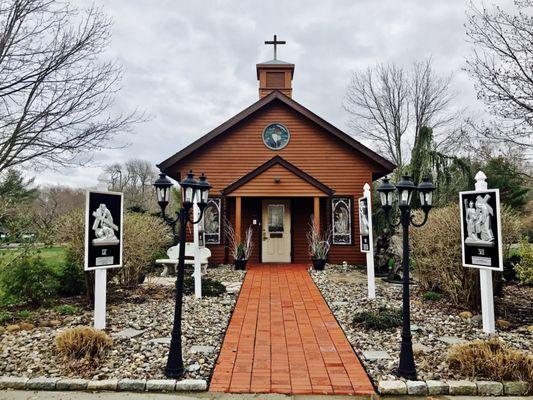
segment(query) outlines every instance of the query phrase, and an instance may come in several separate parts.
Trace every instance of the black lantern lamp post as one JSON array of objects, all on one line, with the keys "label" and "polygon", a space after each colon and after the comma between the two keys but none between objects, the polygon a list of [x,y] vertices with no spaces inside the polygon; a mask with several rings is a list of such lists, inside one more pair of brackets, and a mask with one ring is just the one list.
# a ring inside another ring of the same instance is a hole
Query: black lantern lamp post
[{"label": "black lantern lamp post", "polygon": [[[167,217],[165,213],[165,209],[169,202],[170,194],[170,190],[173,185],[171,181],[167,178],[165,174],[161,174],[154,184],[156,189],[157,199],[161,209],[163,218],[166,223],[172,227],[176,241],[175,228],[178,221],[180,225],[179,244],[179,259],[176,286],[175,309],[173,327],[167,365],[165,369],[165,375],[170,378],[179,378],[183,375],[184,371],[182,352],[181,333],[184,271],[185,246],[186,228],[187,223],[195,224],[199,223],[202,218],[204,210],[207,204],[208,195],[211,187],[203,173],[197,181],[191,171],[189,171],[186,178],[179,183],[181,188],[182,196],[182,206],[175,219]],[[190,211],[194,203],[196,197],[200,214],[197,220],[190,219]]]},{"label": "black lantern lamp post", "polygon": [[[379,193],[382,206],[388,223],[395,227],[402,225],[403,235],[403,255],[402,259],[403,285],[402,330],[401,337],[402,337],[399,367],[397,371],[398,375],[407,379],[416,380],[416,369],[413,356],[412,341],[410,322],[410,304],[409,285],[410,281],[409,272],[409,226],[422,227],[427,221],[429,212],[432,206],[432,193],[436,187],[430,182],[428,177],[424,177],[417,189],[409,176],[404,176],[396,185],[391,184],[388,178],[384,178],[382,184],[376,189]],[[416,223],[411,212],[410,204],[414,191],[418,191],[420,198],[421,207],[424,213],[424,220],[420,223]],[[393,193],[398,189],[398,206],[400,210],[400,216],[399,221],[395,223],[390,220],[390,213],[393,203]]]}]

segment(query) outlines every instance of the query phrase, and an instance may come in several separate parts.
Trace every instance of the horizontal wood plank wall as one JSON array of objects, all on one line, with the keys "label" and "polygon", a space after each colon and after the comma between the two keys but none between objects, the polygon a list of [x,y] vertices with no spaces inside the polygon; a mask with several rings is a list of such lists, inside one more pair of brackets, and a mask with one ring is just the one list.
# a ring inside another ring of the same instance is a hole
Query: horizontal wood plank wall
[{"label": "horizontal wood plank wall", "polygon": [[313,198],[297,198],[293,200],[293,206],[291,210],[293,214],[292,219],[293,224],[292,227],[292,238],[293,262],[298,263],[310,263],[310,258],[308,252],[307,233],[311,219],[311,215],[313,212]]},{"label": "horizontal wood plank wall", "polygon": [[328,196],[324,192],[307,182],[284,167],[278,164],[273,166],[248,182],[236,190],[230,193],[229,196],[273,197],[282,196],[292,196],[296,197],[303,196]]},{"label": "horizontal wood plank wall", "polygon": [[242,203],[242,234],[244,235],[249,226],[252,226],[253,232],[253,247],[252,254],[250,258],[250,263],[256,263],[260,262],[261,252],[261,225],[252,225],[254,217],[261,224],[261,199],[257,198],[243,198]]},{"label": "horizontal wood plank wall", "polygon": [[[217,194],[226,187],[273,157],[278,155],[336,191],[334,195],[350,195],[356,198],[362,196],[364,183],[372,181],[372,173],[384,171],[382,167],[285,105],[275,102],[264,108],[182,160],[167,170],[171,176],[183,175],[190,169],[197,173],[204,171],[213,187],[212,193]],[[267,148],[262,141],[262,132],[267,125],[275,122],[284,124],[289,130],[291,137],[289,144],[282,150],[274,151]],[[332,261],[362,262],[364,258],[359,251],[356,235],[353,246],[332,246],[330,255]],[[354,212],[355,222],[354,231],[358,232],[358,215]],[[283,190],[278,195],[283,196]]]}]

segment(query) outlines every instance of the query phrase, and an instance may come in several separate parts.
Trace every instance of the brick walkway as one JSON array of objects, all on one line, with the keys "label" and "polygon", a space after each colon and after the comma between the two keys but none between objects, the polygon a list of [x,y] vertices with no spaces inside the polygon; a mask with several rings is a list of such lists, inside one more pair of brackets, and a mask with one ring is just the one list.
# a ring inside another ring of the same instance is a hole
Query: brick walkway
[{"label": "brick walkway", "polygon": [[365,395],[374,394],[374,390],[363,368],[343,332],[307,271],[305,265],[285,264],[262,264],[251,266],[247,273],[231,320],[228,328],[211,382],[210,392],[223,392],[280,393],[293,394],[356,394]]}]

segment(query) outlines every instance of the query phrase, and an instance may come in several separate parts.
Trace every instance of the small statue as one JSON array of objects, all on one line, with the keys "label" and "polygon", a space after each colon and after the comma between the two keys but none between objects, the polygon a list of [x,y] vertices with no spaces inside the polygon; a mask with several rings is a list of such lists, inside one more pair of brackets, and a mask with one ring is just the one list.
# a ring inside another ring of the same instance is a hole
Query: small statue
[{"label": "small statue", "polygon": [[390,243],[390,232],[388,228],[384,228],[381,234],[378,238],[376,242],[376,263],[375,263],[377,267],[375,272],[377,276],[381,276],[383,277],[388,275],[389,260],[392,256],[389,251]]},{"label": "small statue", "polygon": [[92,214],[95,219],[92,228],[95,233],[96,238],[92,240],[93,245],[97,246],[114,245],[120,243],[114,231],[118,231],[118,226],[113,223],[113,219],[111,213],[107,208],[105,204],[102,203]]},{"label": "small statue", "polygon": [[380,248],[376,257],[376,264],[375,262],[376,268],[375,275],[379,277],[382,277],[387,276],[388,272],[389,257],[386,253],[385,249],[384,248]]},{"label": "small statue", "polygon": [[402,283],[403,281],[403,272],[402,263],[400,258],[396,256],[393,257],[394,262],[392,267],[389,269],[388,274],[386,278],[383,278],[387,281],[393,283]]},{"label": "small statue", "polygon": [[494,209],[487,203],[491,196],[487,194],[485,197],[477,196],[475,203],[471,200],[464,199],[465,209],[465,215],[467,227],[467,237],[465,240],[465,245],[484,246],[494,246],[494,235],[491,226],[491,219],[490,217],[494,215]]}]

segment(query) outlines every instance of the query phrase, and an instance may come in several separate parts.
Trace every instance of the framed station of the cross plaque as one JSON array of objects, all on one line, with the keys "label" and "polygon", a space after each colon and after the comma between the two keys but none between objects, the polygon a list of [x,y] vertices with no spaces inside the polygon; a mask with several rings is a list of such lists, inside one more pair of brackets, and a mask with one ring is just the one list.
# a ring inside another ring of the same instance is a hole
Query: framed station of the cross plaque
[{"label": "framed station of the cross plaque", "polygon": [[371,217],[369,213],[368,201],[368,197],[362,197],[358,199],[359,211],[359,217],[360,239],[360,252],[367,253],[371,252],[370,243],[370,227]]},{"label": "framed station of the cross plaque", "polygon": [[87,191],[86,196],[85,237],[85,270],[116,268],[122,267],[123,233],[123,194],[118,192],[96,191]]},{"label": "framed station of the cross plaque", "polygon": [[480,191],[467,191],[459,193],[461,217],[462,262],[465,267],[481,268],[500,271],[503,271],[503,257],[502,250],[499,188]]}]

